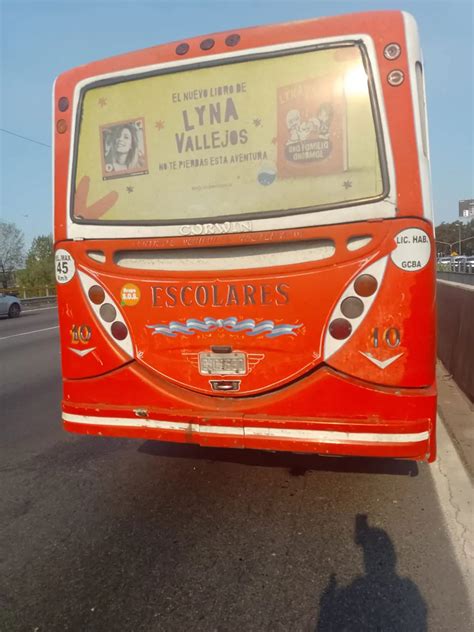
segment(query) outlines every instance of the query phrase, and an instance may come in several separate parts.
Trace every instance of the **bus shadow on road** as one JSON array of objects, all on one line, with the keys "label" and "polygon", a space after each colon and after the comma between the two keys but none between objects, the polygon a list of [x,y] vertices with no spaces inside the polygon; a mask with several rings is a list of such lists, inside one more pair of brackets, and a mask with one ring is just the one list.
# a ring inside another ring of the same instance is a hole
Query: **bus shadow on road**
[{"label": "bus shadow on road", "polygon": [[316,471],[358,473],[370,473],[416,477],[419,472],[417,462],[405,459],[396,459],[322,456],[316,454],[281,452],[274,452],[243,449],[213,448],[187,444],[179,444],[167,442],[146,441],[137,449],[141,453],[162,457],[181,459],[193,459],[211,462],[219,462],[271,468],[281,468],[288,469],[290,474],[296,476],[302,476],[307,472]]},{"label": "bus shadow on road", "polygon": [[396,552],[392,541],[385,530],[368,525],[367,514],[358,514],[355,519],[354,543],[362,548],[365,574],[357,577],[347,586],[338,586],[336,575],[332,573],[328,583],[321,596],[319,604],[319,617],[315,632],[338,632],[342,630],[350,631],[354,630],[395,632],[405,630],[412,632],[427,632],[427,606],[416,584],[408,578],[398,576],[396,570]]}]

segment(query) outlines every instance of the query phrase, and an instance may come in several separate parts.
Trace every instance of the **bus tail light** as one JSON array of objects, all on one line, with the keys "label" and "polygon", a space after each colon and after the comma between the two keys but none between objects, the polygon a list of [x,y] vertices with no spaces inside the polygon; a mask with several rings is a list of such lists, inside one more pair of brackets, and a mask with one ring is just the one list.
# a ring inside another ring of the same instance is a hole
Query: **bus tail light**
[{"label": "bus tail light", "polygon": [[394,42],[391,43],[387,45],[386,45],[383,52],[386,59],[392,61],[398,59],[401,53],[401,47],[398,43]]},{"label": "bus tail light", "polygon": [[387,263],[389,257],[385,257],[368,266],[350,283],[343,293],[331,315],[324,342],[324,359],[326,360],[336,352],[355,332],[369,311],[381,285]]},{"label": "bus tail light", "polygon": [[373,295],[377,289],[378,283],[376,279],[372,275],[364,274],[357,277],[354,283],[354,288],[357,295],[361,297],[369,297]]},{"label": "bus tail light", "polygon": [[57,122],[56,127],[57,131],[59,134],[63,134],[67,131],[68,127],[67,123],[65,119],[59,119]]},{"label": "bus tail light", "polygon": [[58,109],[62,112],[66,111],[68,109],[69,105],[69,101],[67,97],[63,96],[64,97],[60,97],[58,101]]},{"label": "bus tail light", "polygon": [[390,72],[387,76],[387,80],[390,85],[394,87],[398,87],[399,86],[404,82],[405,76],[402,70],[396,69]]},{"label": "bus tail light", "polygon": [[331,337],[337,340],[344,340],[350,336],[352,332],[352,326],[348,320],[341,318],[337,318],[330,323],[329,330]]},{"label": "bus tail light", "polygon": [[110,295],[94,278],[79,270],[78,273],[84,293],[98,321],[110,337],[128,356],[133,357],[133,347],[131,338],[128,327],[122,315],[118,306]]},{"label": "bus tail light", "polygon": [[225,44],[230,47],[236,46],[240,41],[240,35],[236,33],[229,35],[225,40]]}]

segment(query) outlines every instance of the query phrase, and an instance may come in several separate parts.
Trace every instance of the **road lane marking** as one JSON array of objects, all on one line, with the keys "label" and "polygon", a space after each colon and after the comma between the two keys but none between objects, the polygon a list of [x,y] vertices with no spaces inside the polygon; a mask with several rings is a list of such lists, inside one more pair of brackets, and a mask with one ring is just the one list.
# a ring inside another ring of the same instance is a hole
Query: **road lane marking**
[{"label": "road lane marking", "polygon": [[22,313],[29,313],[39,311],[49,310],[53,309],[57,309],[57,305],[50,307],[37,308],[29,309],[26,308],[22,309]]},{"label": "road lane marking", "polygon": [[21,333],[3,337],[0,337],[0,340],[3,340],[15,337],[27,335],[55,329],[59,329],[59,325],[47,328],[26,332]]}]

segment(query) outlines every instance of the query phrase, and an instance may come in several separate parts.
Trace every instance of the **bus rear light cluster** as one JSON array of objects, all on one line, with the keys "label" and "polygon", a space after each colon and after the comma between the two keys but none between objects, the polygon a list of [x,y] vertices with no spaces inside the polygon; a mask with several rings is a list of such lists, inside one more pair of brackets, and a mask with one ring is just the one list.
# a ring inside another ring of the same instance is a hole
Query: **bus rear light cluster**
[{"label": "bus rear light cluster", "polygon": [[[234,33],[226,37],[225,42],[226,46],[230,47],[234,47],[239,43],[241,38],[239,34]],[[181,56],[189,52],[191,46],[186,42],[182,42],[176,46],[175,53]],[[213,48],[215,44],[215,40],[211,38],[207,38],[201,41],[200,46],[201,50],[205,51],[209,50]]]},{"label": "bus rear light cluster", "polygon": [[387,263],[388,258],[384,257],[369,266],[351,282],[339,299],[337,304],[331,315],[324,343],[324,359],[326,360],[331,356],[353,335],[368,312],[377,294],[381,284]]},{"label": "bus rear light cluster", "polygon": [[117,305],[114,300],[102,286],[98,284],[96,280],[84,272],[79,270],[79,276],[83,290],[95,315],[103,328],[120,348],[131,357],[133,357],[133,347],[131,337],[128,328],[122,315]]}]

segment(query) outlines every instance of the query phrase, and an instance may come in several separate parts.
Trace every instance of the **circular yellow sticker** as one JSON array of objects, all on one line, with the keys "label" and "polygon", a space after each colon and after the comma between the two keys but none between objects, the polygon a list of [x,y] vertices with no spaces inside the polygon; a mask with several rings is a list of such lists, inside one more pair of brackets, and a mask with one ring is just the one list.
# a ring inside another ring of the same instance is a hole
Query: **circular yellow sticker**
[{"label": "circular yellow sticker", "polygon": [[139,287],[131,283],[126,283],[121,289],[121,305],[130,306],[135,306],[140,300],[141,293]]}]

